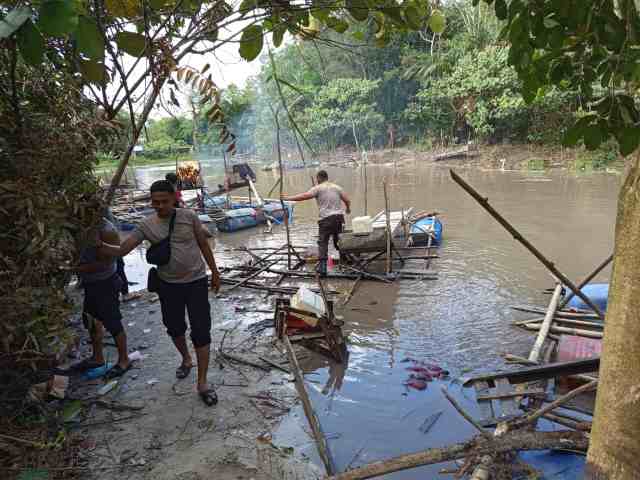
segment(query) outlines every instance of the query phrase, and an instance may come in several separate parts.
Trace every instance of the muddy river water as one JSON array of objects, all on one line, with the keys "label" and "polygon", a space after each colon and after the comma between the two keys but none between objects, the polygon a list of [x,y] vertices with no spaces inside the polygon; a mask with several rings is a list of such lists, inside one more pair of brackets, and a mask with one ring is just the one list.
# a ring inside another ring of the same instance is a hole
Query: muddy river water
[{"label": "muddy river water", "polygon": [[[442,446],[468,438],[474,432],[440,394],[442,385],[456,391],[467,409],[474,410],[473,394],[462,388],[456,379],[471,372],[503,368],[501,352],[527,356],[534,336],[510,326],[511,321],[523,318],[509,308],[511,304],[548,304],[548,298],[542,291],[554,285],[547,270],[484,211],[469,195],[450,179],[448,167],[411,162],[400,165],[371,165],[367,167],[368,214],[374,214],[384,208],[383,179],[389,184],[391,209],[414,207],[418,211],[439,211],[444,225],[444,241],[430,267],[440,275],[436,281],[402,281],[396,286],[364,283],[342,312],[349,335],[350,358],[345,372],[322,364],[308,377],[311,396],[329,443],[338,470],[430,447]],[[613,245],[617,193],[621,176],[609,174],[576,175],[563,172],[532,173],[458,168],[458,172],[570,278],[579,280],[610,254]],[[258,229],[217,236],[216,255],[222,266],[239,260],[223,250],[235,246],[282,246],[285,234],[279,226],[269,235]],[[402,383],[407,379],[405,356],[434,362],[451,371],[451,381],[430,383],[425,391],[408,390]],[[301,408],[286,417],[274,439],[318,461]],[[364,214],[364,177],[362,169],[328,168],[330,178],[343,186],[352,199],[354,216]],[[312,201],[296,205],[291,233],[294,244],[313,244],[316,240],[316,206]],[[287,172],[283,190],[293,195],[310,187],[309,172],[298,170]],[[126,258],[129,277],[144,284],[147,267],[139,250]],[[440,465],[388,475],[394,479],[435,478]],[[137,170],[138,181],[147,185],[170,170],[157,167]],[[209,186],[222,183],[220,163],[204,163]],[[258,172],[258,187],[263,194],[269,191],[277,178],[276,172]],[[426,435],[418,430],[427,417],[438,412],[444,413]],[[611,272],[608,268],[595,280],[606,281]],[[331,286],[347,291],[351,283]]]}]

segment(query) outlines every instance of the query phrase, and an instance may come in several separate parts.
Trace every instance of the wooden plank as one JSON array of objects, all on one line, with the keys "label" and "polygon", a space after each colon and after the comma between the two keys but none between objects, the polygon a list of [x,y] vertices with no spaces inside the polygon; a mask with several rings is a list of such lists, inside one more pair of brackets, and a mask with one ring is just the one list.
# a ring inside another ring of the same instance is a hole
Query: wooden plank
[{"label": "wooden plank", "polygon": [[552,363],[541,366],[528,367],[523,369],[504,372],[499,372],[476,376],[464,380],[463,385],[467,385],[483,381],[487,382],[505,378],[512,384],[519,383],[523,383],[535,380],[553,378],[559,376],[565,376],[595,372],[599,370],[600,358],[595,358],[570,362],[562,362]]},{"label": "wooden plank", "polygon": [[335,465],[328,447],[326,439],[322,431],[321,425],[312,406],[311,401],[306,390],[304,382],[304,378],[294,351],[288,337],[284,335],[283,340],[295,379],[295,385],[301,400],[303,408],[316,442],[320,456],[325,466],[328,475],[333,475],[336,471]]},{"label": "wooden plank", "polygon": [[511,391],[511,392],[496,393],[484,394],[477,396],[477,401],[486,401],[503,399],[508,398],[513,398],[519,396],[545,396],[546,394],[543,389],[530,389],[528,390],[524,390],[520,392]]},{"label": "wooden plank", "polygon": [[495,423],[495,416],[492,405],[491,401],[480,400],[480,396],[485,395],[489,390],[489,384],[485,381],[473,382],[473,386],[475,390],[478,401],[477,401],[481,415],[483,417],[480,423],[484,426],[491,425]]},{"label": "wooden plank", "polygon": [[503,395],[503,398],[499,399],[500,408],[501,412],[500,417],[512,417],[517,416],[521,413],[514,399],[510,394],[514,393],[513,387],[506,378],[495,379],[496,389],[497,393]]}]

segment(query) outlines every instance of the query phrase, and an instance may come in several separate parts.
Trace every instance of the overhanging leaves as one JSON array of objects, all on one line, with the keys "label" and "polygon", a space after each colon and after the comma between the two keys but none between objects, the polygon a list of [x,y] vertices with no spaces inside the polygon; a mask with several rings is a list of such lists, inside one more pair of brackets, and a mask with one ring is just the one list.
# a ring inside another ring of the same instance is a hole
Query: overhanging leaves
[{"label": "overhanging leaves", "polygon": [[444,30],[446,26],[446,20],[443,14],[438,10],[434,10],[429,20],[429,26],[433,32],[437,34],[441,34]]},{"label": "overhanging leaves", "polygon": [[97,60],[104,60],[104,55],[105,45],[103,37],[97,26],[96,21],[85,16],[79,17],[78,27],[75,33],[78,50],[83,53],[89,58]]},{"label": "overhanging leaves", "polygon": [[78,25],[78,16],[74,8],[74,5],[71,0],[46,0],[41,6],[37,23],[39,30],[48,35],[55,37],[62,37],[75,31]]},{"label": "overhanging leaves", "polygon": [[120,49],[132,56],[139,57],[143,55],[145,50],[146,42],[144,35],[137,33],[124,31],[126,32],[118,32],[115,37],[116,43]]},{"label": "overhanging leaves", "polygon": [[367,19],[369,15],[369,7],[366,0],[346,0],[346,7],[352,17],[358,21],[363,21]]},{"label": "overhanging leaves", "polygon": [[44,51],[44,39],[30,19],[20,29],[17,35],[18,46],[21,54],[25,61],[29,64],[35,66],[42,62]]},{"label": "overhanging leaves", "polygon": [[240,47],[239,52],[242,58],[248,61],[251,61],[258,57],[263,47],[263,31],[262,26],[256,25],[251,25],[243,31],[240,41]]},{"label": "overhanging leaves", "polygon": [[625,156],[629,155],[637,149],[640,143],[640,129],[636,127],[625,127],[619,131],[616,136],[619,144],[621,154]]},{"label": "overhanging leaves", "polygon": [[90,83],[99,84],[103,84],[106,79],[106,69],[104,64],[93,60],[79,60],[79,68],[82,75],[84,79]]},{"label": "overhanging leaves", "polygon": [[0,22],[0,39],[8,38],[10,36],[22,26],[31,16],[31,11],[28,7],[22,6],[21,7],[17,7],[10,11]]}]

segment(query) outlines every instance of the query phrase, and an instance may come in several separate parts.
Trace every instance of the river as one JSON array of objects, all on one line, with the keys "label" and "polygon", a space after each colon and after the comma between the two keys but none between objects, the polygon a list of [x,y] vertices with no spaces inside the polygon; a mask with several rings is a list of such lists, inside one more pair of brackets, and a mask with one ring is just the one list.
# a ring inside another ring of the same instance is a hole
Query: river
[{"label": "river", "polygon": [[[441,446],[468,438],[474,432],[438,392],[442,385],[457,391],[467,409],[474,410],[473,394],[462,390],[457,379],[466,373],[503,368],[501,352],[527,356],[534,336],[510,326],[511,321],[522,318],[510,309],[510,305],[526,303],[545,306],[550,298],[542,292],[554,284],[548,271],[502,228],[473,199],[451,180],[448,168],[433,164],[408,162],[401,165],[371,165],[367,167],[367,212],[373,215],[384,208],[383,179],[389,184],[391,209],[410,208],[440,212],[444,227],[444,240],[431,267],[440,274],[436,281],[401,281],[397,287],[365,283],[342,312],[349,335],[350,356],[346,372],[338,372],[321,363],[308,378],[313,402],[329,442],[338,470],[434,446]],[[610,254],[613,246],[616,205],[620,176],[608,174],[577,175],[564,172],[485,171],[460,167],[457,171],[569,277],[579,280]],[[282,246],[285,234],[279,226],[269,235],[257,229],[231,234],[218,234],[216,256],[224,266],[238,260],[224,250],[230,246]],[[407,356],[432,361],[451,371],[451,381],[430,383],[426,391],[410,391],[402,384],[408,373],[400,360]],[[307,427],[300,407],[282,422],[274,441],[295,446],[300,452],[318,461],[314,446],[303,429]],[[344,187],[353,202],[353,215],[363,215],[365,184],[362,169],[328,168],[330,178]],[[294,244],[315,243],[317,209],[312,201],[297,205],[291,232]],[[295,194],[310,187],[309,174],[302,170],[288,171],[284,183],[284,193]],[[127,256],[128,274],[142,283],[147,272],[141,250]],[[394,479],[434,478],[440,467],[433,466],[390,475]],[[208,185],[217,185],[222,180],[219,162],[203,163]],[[277,178],[276,173],[259,171],[257,184],[262,194],[269,191]],[[145,185],[167,172],[157,168],[138,169],[138,179]],[[445,413],[426,435],[417,429],[428,416],[439,411]],[[611,273],[608,268],[595,280],[606,281]],[[346,290],[349,284],[332,286]]]}]

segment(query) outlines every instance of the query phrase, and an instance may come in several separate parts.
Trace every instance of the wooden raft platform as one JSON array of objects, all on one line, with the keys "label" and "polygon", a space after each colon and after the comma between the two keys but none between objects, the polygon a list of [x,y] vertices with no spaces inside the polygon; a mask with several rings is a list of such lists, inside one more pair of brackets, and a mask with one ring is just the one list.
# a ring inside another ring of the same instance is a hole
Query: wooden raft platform
[{"label": "wooden raft platform", "polygon": [[[374,253],[386,251],[386,216],[384,210],[373,217],[373,229],[372,233],[364,235],[356,235],[351,232],[346,232],[341,234],[339,244],[341,252],[349,254],[366,253]],[[392,234],[392,238],[403,236],[402,227],[403,229],[402,221],[410,216],[412,208],[404,212],[400,211],[392,211],[389,216],[390,226]]]}]

